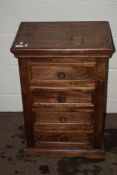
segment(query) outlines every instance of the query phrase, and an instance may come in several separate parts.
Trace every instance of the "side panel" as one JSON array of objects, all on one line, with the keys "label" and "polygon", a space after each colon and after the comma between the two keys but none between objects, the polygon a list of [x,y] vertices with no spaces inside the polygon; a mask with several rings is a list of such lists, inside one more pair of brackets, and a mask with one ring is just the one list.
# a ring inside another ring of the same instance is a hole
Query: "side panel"
[{"label": "side panel", "polygon": [[32,147],[34,146],[33,137],[33,114],[31,110],[31,101],[32,99],[31,94],[29,90],[29,73],[27,61],[29,60],[23,59],[19,59],[19,61],[18,59],[19,63],[20,79],[21,85],[22,97],[23,105],[24,119],[26,136],[27,146]]},{"label": "side panel", "polygon": [[96,137],[95,143],[95,147],[97,148],[101,148],[103,144],[104,140],[104,127],[105,115],[104,117],[105,109],[105,94],[106,88],[105,88],[107,85],[107,78],[106,80],[107,72],[108,71],[107,68],[108,59],[106,58],[100,58],[102,59],[97,59],[97,68],[96,75],[97,73],[96,78],[96,90],[95,99],[96,97],[95,112],[96,112],[95,115],[96,119],[95,117],[95,139]]}]

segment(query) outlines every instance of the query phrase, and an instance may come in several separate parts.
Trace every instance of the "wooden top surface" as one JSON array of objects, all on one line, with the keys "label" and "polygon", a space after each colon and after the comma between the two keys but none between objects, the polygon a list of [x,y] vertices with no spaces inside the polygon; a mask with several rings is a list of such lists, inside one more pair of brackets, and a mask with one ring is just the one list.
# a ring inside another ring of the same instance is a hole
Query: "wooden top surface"
[{"label": "wooden top surface", "polygon": [[30,53],[39,52],[66,52],[87,53],[111,53],[114,51],[113,46],[110,30],[110,28],[108,22],[104,21],[100,22],[23,22],[21,23],[11,49],[11,52],[16,53],[21,53],[32,52]]}]

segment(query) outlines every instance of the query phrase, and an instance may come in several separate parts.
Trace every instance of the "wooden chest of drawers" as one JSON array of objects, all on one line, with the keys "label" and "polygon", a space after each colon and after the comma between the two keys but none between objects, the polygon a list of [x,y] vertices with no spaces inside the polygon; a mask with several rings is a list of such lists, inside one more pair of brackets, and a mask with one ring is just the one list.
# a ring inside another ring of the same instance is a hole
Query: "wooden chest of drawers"
[{"label": "wooden chest of drawers", "polygon": [[18,58],[21,84],[25,124],[26,134],[27,148],[25,151],[28,155],[37,156],[55,156],[72,157],[76,156],[91,158],[97,158],[101,159],[104,158],[104,150],[103,146],[104,140],[103,136],[104,132],[105,93],[107,65],[108,61],[114,51],[110,30],[108,22],[23,22],[20,26],[11,49],[11,52]]}]

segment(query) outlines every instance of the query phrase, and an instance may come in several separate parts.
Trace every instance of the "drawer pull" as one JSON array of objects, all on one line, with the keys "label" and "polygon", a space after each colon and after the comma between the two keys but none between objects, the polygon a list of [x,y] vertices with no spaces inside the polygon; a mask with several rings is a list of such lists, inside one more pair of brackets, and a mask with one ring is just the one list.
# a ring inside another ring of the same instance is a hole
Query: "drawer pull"
[{"label": "drawer pull", "polygon": [[68,141],[68,137],[66,136],[60,136],[59,139],[59,141],[63,142],[67,142]]},{"label": "drawer pull", "polygon": [[58,99],[59,104],[60,103],[64,103],[65,101],[65,97],[64,96],[60,96]]},{"label": "drawer pull", "polygon": [[60,123],[66,123],[67,119],[66,117],[60,117]]},{"label": "drawer pull", "polygon": [[58,73],[58,78],[60,79],[64,79],[65,77],[65,73],[61,72]]}]

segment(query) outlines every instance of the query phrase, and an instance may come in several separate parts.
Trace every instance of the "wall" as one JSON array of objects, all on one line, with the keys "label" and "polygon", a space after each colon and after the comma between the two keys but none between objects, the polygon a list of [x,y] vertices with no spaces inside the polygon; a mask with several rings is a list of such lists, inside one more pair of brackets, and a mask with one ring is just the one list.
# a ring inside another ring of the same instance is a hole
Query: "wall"
[{"label": "wall", "polygon": [[[0,0],[0,111],[22,111],[22,105],[20,89],[20,85],[19,78],[17,61],[14,57],[9,50],[15,35],[20,22],[23,21],[64,21],[93,20],[106,20],[110,22],[116,48],[117,48],[117,0]],[[117,53],[115,53],[110,61],[109,68],[108,92],[107,103],[107,112],[117,112],[117,77],[116,79],[117,73]]]}]

